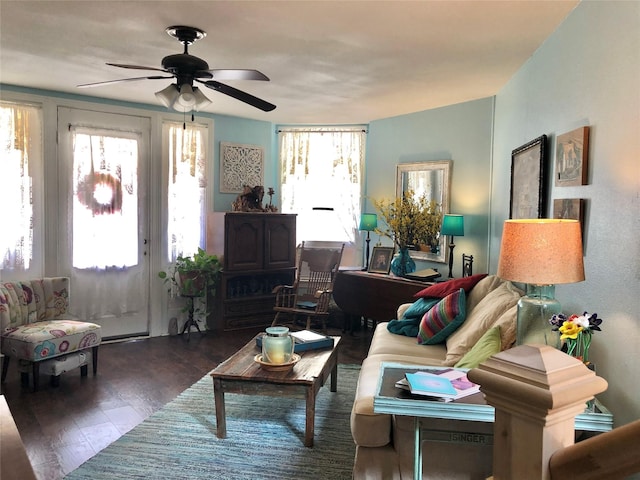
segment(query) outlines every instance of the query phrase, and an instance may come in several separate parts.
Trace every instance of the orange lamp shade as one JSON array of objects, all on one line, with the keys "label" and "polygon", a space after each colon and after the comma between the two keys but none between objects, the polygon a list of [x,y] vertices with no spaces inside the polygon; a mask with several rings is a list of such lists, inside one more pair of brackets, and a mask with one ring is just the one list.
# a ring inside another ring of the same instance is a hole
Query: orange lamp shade
[{"label": "orange lamp shade", "polygon": [[545,285],[571,283],[584,281],[585,277],[584,271],[582,243],[580,223],[576,220],[552,219],[519,219],[517,220],[506,220],[504,224],[497,275],[503,279],[536,285]]}]

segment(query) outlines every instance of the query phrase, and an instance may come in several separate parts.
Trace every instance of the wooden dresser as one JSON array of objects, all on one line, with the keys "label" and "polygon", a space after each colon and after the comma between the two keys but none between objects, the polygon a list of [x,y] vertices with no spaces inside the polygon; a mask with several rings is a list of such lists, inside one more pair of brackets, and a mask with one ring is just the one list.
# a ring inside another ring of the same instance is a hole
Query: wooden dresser
[{"label": "wooden dresser", "polygon": [[208,231],[216,231],[219,238],[220,228],[224,229],[224,247],[223,268],[216,292],[212,314],[208,321],[209,328],[216,330],[229,330],[268,325],[273,321],[275,297],[271,292],[276,285],[293,283],[295,277],[296,261],[296,214],[229,212],[223,215],[211,216],[220,225],[208,225]]}]

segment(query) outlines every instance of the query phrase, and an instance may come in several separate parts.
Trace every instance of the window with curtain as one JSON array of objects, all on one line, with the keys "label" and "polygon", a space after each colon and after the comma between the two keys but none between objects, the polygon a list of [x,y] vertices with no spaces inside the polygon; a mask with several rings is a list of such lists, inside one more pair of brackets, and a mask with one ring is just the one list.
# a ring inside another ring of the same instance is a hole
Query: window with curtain
[{"label": "window with curtain", "polygon": [[0,204],[3,210],[2,219],[3,226],[0,230],[0,270],[7,272],[15,272],[26,271],[33,267],[34,252],[35,203],[43,200],[35,198],[40,193],[36,187],[42,164],[42,118],[41,109],[34,106],[0,102]]},{"label": "window with curtain", "polygon": [[365,134],[363,127],[342,129],[328,128],[300,128],[282,129],[279,133],[280,165],[281,171],[281,207],[283,213],[298,213],[298,240],[309,240],[355,242],[361,208],[362,174],[364,160]]},{"label": "window with curtain", "polygon": [[185,126],[181,123],[166,122],[163,127],[163,137],[168,150],[169,173],[168,186],[168,259],[171,263],[179,255],[190,256],[197,252],[198,247],[204,248],[206,231],[206,196],[207,178],[206,174],[208,129],[206,125],[201,125],[192,123]]}]

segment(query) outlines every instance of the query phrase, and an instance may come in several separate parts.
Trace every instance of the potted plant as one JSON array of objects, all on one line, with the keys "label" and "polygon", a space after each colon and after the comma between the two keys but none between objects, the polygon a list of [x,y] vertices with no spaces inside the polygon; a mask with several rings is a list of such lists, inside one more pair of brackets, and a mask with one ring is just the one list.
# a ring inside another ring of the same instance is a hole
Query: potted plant
[{"label": "potted plant", "polygon": [[207,292],[215,290],[222,264],[216,255],[211,255],[199,247],[197,252],[191,256],[185,256],[179,255],[172,266],[167,272],[163,271],[159,272],[159,277],[164,279],[165,283],[170,283],[170,292],[177,292],[180,296],[195,297],[200,297],[205,296]]}]

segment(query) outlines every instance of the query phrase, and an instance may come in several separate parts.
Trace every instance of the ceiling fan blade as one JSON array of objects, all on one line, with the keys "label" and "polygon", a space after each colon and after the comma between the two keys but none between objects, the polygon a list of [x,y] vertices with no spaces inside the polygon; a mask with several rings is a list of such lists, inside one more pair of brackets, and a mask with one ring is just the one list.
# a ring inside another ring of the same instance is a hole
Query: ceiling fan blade
[{"label": "ceiling fan blade", "polygon": [[146,70],[162,71],[163,72],[170,73],[169,71],[161,68],[144,66],[136,65],[124,64],[106,63],[106,65],[113,66],[121,68],[133,69]]},{"label": "ceiling fan blade", "polygon": [[251,69],[210,69],[209,71],[213,76],[217,80],[248,80],[271,81],[266,75],[259,71]]},{"label": "ceiling fan blade", "polygon": [[230,86],[221,83],[214,80],[204,81],[196,80],[214,90],[232,97],[266,112],[274,110],[276,106],[259,98]]},{"label": "ceiling fan blade", "polygon": [[131,81],[135,81],[148,79],[152,80],[161,79],[166,79],[173,78],[173,76],[146,76],[144,77],[139,77],[120,79],[108,81],[99,82],[84,84],[77,85],[78,88],[87,88],[106,85],[111,84]]}]

